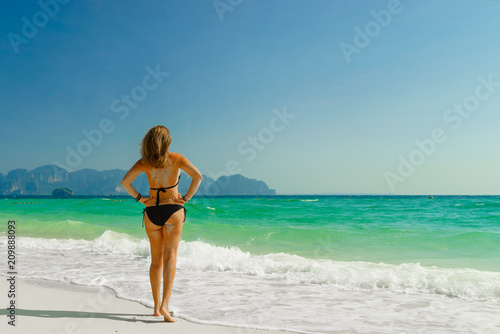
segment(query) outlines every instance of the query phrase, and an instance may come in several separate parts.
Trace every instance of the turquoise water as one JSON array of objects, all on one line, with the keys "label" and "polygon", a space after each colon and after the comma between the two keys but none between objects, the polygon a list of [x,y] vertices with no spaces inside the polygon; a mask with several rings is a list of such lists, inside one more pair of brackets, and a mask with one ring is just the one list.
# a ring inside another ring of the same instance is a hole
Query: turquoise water
[{"label": "turquoise water", "polygon": [[[411,263],[450,268],[469,268],[500,272],[500,197],[479,197],[473,196],[428,198],[424,197],[335,196],[331,197],[277,197],[257,198],[226,197],[222,198],[199,198],[186,205],[188,213],[182,236],[185,241],[201,241],[217,246],[233,246],[256,255],[275,253],[295,254],[307,258],[352,261],[383,262],[392,264]],[[135,238],[146,238],[142,225],[142,205],[128,199],[93,198],[57,199],[22,199],[0,199],[0,218],[5,221],[15,219],[18,223],[18,235],[27,237],[94,240],[108,230],[129,235]]]},{"label": "turquoise water", "polygon": [[[186,205],[187,215],[179,248],[171,308],[178,317],[202,323],[245,327],[289,330],[304,333],[386,333],[449,332],[494,333],[500,326],[500,196],[438,196],[434,198],[405,196],[276,196],[258,198],[248,197],[196,198]],[[142,223],[142,205],[128,198],[74,198],[70,199],[26,198],[0,198],[0,219],[6,223],[0,234],[0,255],[7,251],[7,220],[16,220],[18,276],[71,282],[77,284],[108,286],[120,297],[139,302],[149,307],[153,306],[148,273],[150,262],[149,244]]]}]

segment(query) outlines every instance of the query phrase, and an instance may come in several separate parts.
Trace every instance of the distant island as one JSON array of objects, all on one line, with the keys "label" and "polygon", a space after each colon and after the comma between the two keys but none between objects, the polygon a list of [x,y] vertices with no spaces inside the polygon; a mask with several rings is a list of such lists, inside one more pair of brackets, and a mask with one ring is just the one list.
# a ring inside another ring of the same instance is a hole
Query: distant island
[{"label": "distant island", "polygon": [[59,198],[63,198],[70,197],[72,194],[73,196],[73,191],[71,189],[64,187],[60,188],[57,188],[53,190],[52,195],[54,197]]},{"label": "distant island", "polygon": [[[96,196],[127,195],[127,191],[119,184],[127,171],[118,169],[99,171],[92,169],[84,169],[73,172],[69,172],[64,169],[54,165],[45,165],[32,170],[22,169],[15,169],[4,175],[0,172],[0,194],[5,196],[24,195],[53,195],[53,191],[58,188],[57,196],[68,196],[68,189],[75,195],[92,195]],[[247,178],[239,174],[227,176],[222,176],[215,180],[203,174],[203,180],[196,195],[216,196],[221,195],[276,195],[276,191],[268,187],[264,181]],[[143,194],[149,193],[149,185],[146,177],[143,172],[133,183],[137,190]],[[179,193],[184,193],[188,190],[191,180],[186,174],[182,172],[179,187]]]}]

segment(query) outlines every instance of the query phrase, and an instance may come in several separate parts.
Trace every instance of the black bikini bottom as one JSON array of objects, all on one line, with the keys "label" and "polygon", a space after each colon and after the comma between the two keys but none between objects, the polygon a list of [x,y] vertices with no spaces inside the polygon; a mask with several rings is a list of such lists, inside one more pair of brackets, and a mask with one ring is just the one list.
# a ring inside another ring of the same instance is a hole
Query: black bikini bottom
[{"label": "black bikini bottom", "polygon": [[147,214],[148,217],[152,223],[158,226],[163,226],[174,213],[181,209],[184,209],[184,222],[186,218],[186,210],[183,205],[175,204],[161,204],[163,205],[152,206],[146,207],[143,212],[143,214]]}]

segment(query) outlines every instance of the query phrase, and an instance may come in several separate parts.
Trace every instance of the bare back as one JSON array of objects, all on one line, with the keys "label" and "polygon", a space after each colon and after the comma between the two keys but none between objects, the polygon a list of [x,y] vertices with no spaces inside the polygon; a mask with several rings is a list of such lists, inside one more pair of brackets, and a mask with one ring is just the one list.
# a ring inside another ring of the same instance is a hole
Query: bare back
[{"label": "bare back", "polygon": [[[154,168],[143,164],[143,168],[148,180],[150,188],[168,188],[178,183],[181,171],[179,165],[179,153],[168,152],[170,161],[168,166],[164,168]],[[176,199],[180,196],[178,190],[178,185],[160,192],[160,199],[159,204],[172,204],[174,198]],[[156,203],[158,191],[150,190],[150,200],[146,203],[146,207],[155,205]]]}]

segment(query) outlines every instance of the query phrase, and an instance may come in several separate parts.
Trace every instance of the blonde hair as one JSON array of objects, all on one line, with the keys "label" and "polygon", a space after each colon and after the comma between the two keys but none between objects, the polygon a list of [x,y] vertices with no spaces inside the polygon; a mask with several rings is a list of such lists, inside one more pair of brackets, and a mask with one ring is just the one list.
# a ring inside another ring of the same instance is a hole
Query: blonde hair
[{"label": "blonde hair", "polygon": [[157,125],[149,130],[144,137],[141,143],[141,148],[140,152],[143,162],[148,165],[155,168],[163,168],[167,166],[169,162],[168,153],[169,148],[171,141],[171,137],[169,131],[166,127],[161,125]]}]

